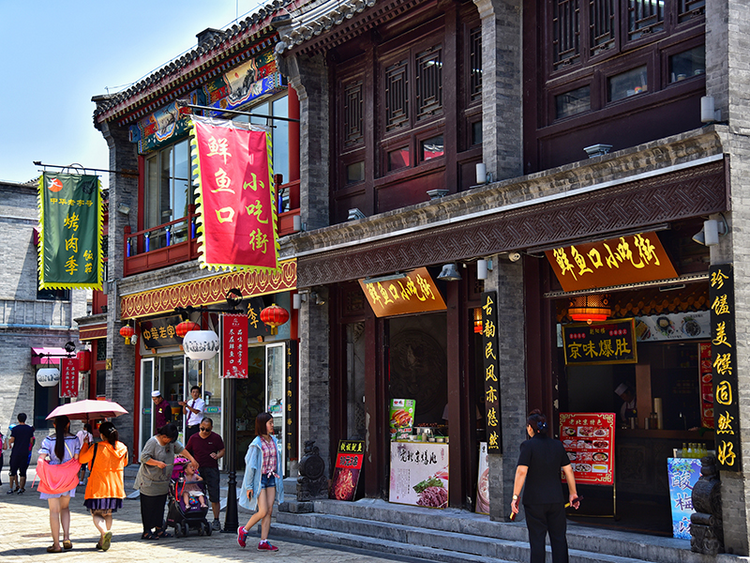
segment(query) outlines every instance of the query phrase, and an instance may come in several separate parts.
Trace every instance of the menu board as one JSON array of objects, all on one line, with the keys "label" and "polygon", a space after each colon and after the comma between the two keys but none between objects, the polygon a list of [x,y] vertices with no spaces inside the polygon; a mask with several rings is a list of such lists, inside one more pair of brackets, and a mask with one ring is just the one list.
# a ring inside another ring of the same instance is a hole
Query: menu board
[{"label": "menu board", "polygon": [[401,442],[391,442],[391,467],[389,497],[389,502],[435,508],[446,508],[448,504],[449,460],[449,445],[441,443]]},{"label": "menu board", "polygon": [[635,318],[635,328],[636,338],[638,342],[697,339],[709,339],[711,334],[710,311],[697,311],[697,312],[656,315]]},{"label": "menu board", "polygon": [[712,347],[710,342],[699,343],[699,379],[701,414],[701,427],[714,429],[713,378],[711,357]]},{"label": "menu board", "polygon": [[414,421],[415,407],[416,400],[412,399],[392,399],[390,410],[390,430],[391,440],[397,440],[411,435]]},{"label": "menu board", "polygon": [[615,413],[560,413],[560,436],[571,463],[577,483],[609,485],[614,485],[614,434],[616,417]]},{"label": "menu board", "polygon": [[480,449],[478,470],[477,493],[475,512],[483,514],[489,514],[489,471],[488,446],[487,442],[479,442]]},{"label": "menu board", "polygon": [[694,458],[668,458],[668,473],[674,538],[691,539],[690,525],[691,521],[690,517],[695,511],[692,504],[692,491],[700,476],[701,460]]},{"label": "menu board", "polygon": [[339,442],[329,498],[339,500],[353,501],[355,496],[358,482],[360,476],[363,463],[364,451],[364,441],[341,440]]}]

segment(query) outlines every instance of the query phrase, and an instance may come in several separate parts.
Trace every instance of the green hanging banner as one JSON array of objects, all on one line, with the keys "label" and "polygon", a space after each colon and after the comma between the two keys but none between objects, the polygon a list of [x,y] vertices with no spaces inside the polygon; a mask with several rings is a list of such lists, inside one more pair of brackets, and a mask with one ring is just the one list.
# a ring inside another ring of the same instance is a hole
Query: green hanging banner
[{"label": "green hanging banner", "polygon": [[40,234],[38,247],[39,257],[39,289],[102,289],[102,204],[98,177],[74,174],[59,174],[43,173],[39,181]]}]

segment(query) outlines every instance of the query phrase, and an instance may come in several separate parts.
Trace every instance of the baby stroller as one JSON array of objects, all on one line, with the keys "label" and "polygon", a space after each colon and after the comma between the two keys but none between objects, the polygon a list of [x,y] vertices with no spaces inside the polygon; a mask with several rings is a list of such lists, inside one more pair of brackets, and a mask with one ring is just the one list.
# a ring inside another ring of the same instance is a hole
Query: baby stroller
[{"label": "baby stroller", "polygon": [[[189,463],[188,459],[177,457],[175,461],[170,483],[168,498],[168,510],[166,527],[174,526],[176,537],[187,536],[191,529],[197,529],[199,535],[212,535],[212,528],[206,518],[208,507],[205,485],[203,481],[187,483],[184,467]],[[201,506],[197,497],[190,495],[190,502],[186,505],[183,495],[186,486],[199,489],[202,493],[206,506]]]}]

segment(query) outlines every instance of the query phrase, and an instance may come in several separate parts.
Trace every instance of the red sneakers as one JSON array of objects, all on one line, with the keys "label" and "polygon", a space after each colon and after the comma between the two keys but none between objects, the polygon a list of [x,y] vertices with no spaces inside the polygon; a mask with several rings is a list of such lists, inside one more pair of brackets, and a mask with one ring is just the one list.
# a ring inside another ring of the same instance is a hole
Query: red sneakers
[{"label": "red sneakers", "polygon": [[262,540],[258,545],[258,550],[263,551],[271,551],[273,552],[278,551],[278,548],[269,543],[267,540]]},{"label": "red sneakers", "polygon": [[243,526],[239,526],[237,533],[237,542],[242,548],[246,547],[246,540],[249,534],[249,532]]}]

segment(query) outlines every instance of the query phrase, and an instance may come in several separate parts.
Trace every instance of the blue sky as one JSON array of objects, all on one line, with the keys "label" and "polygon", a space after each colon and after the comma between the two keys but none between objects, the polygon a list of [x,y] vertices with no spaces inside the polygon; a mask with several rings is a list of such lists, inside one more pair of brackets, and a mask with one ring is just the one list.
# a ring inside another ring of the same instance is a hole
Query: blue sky
[{"label": "blue sky", "polygon": [[[129,0],[125,3],[107,0],[0,0],[0,180],[23,183],[37,177],[42,170],[32,162],[38,160],[46,164],[63,165],[78,163],[85,167],[108,169],[108,147],[99,131],[94,128],[92,96],[121,91],[170,60],[197,46],[196,34],[209,27],[222,29],[268,2],[252,0]],[[107,187],[107,174],[102,175],[103,187]]]}]

